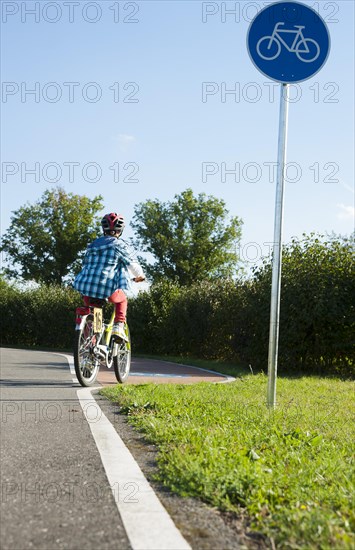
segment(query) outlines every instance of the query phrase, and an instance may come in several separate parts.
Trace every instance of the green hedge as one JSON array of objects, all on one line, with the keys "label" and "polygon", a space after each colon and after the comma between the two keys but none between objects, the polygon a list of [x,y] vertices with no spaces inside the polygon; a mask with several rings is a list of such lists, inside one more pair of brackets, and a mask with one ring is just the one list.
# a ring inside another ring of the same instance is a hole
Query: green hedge
[{"label": "green hedge", "polygon": [[[253,369],[267,369],[271,277],[271,267],[269,259],[246,281],[201,281],[190,287],[180,287],[168,281],[152,286],[149,292],[145,292],[130,300],[128,318],[131,329],[133,348],[136,352],[154,354],[189,355],[205,359],[232,360],[251,365]],[[355,333],[354,300],[355,295],[354,254],[352,241],[334,238],[324,242],[311,235],[284,247],[281,302],[279,357],[279,368],[297,372],[351,374],[354,364]],[[75,307],[82,303],[79,294],[72,289],[55,286],[45,286],[35,290],[20,291],[1,282],[0,314],[2,321],[2,343],[6,345],[39,346],[57,348],[71,348],[74,328]]]},{"label": "green hedge", "polygon": [[[143,352],[163,354],[185,354],[208,359],[233,360],[252,365],[252,368],[267,370],[270,307],[271,263],[268,259],[254,274],[250,280],[237,282],[227,281],[197,283],[191,287],[178,287],[168,283],[157,284],[149,293],[142,294],[131,304],[130,323],[135,340],[135,348]],[[352,373],[354,364],[355,334],[354,299],[355,295],[354,256],[353,242],[346,239],[332,238],[325,242],[312,235],[284,246],[280,322],[279,367],[289,370],[317,373]]]},{"label": "green hedge", "polygon": [[[354,245],[351,239],[333,237],[325,241],[314,235],[304,237],[302,241],[294,240],[283,249],[282,289],[281,296],[279,356],[281,365],[317,372],[350,371],[354,363],[355,337],[355,292]],[[270,262],[266,261],[254,275],[253,285],[254,293],[248,300],[252,312],[258,311],[259,315],[251,322],[254,329],[255,343],[259,352],[265,354],[267,345],[268,334],[262,325],[267,319],[270,300],[271,270]]]},{"label": "green hedge", "polygon": [[232,281],[223,281],[211,282],[203,281],[190,287],[179,287],[168,282],[158,284],[152,287],[150,292],[141,293],[129,306],[129,321],[136,349],[147,353],[183,355],[190,355],[202,358],[219,359],[235,358],[236,348],[237,329],[243,322],[243,299],[245,295],[244,287],[236,284]]},{"label": "green hedge", "polygon": [[77,305],[81,305],[80,295],[72,289],[59,286],[42,286],[37,289],[22,291],[2,283],[1,288],[0,307],[1,329],[1,345],[36,346],[61,349],[72,349],[75,321],[75,309]]}]

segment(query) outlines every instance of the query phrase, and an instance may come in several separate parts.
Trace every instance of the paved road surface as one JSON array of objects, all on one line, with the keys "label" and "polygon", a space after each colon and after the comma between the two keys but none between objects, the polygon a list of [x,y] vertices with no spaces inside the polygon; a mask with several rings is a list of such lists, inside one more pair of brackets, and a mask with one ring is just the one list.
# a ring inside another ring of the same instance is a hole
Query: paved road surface
[{"label": "paved road surface", "polygon": [[[185,365],[155,360],[139,358],[132,358],[130,375],[127,381],[128,384],[142,384],[151,382],[156,383],[167,383],[190,384],[203,381],[212,382],[223,382],[234,379],[214,372]],[[117,384],[113,369],[100,369],[98,380],[102,385],[106,385]]]},{"label": "paved road surface", "polygon": [[[114,549],[125,550],[131,547],[117,509],[116,504],[88,423],[83,413],[77,397],[78,384],[74,384],[65,358],[53,353],[19,350],[1,349],[1,438],[0,442],[1,458],[1,506],[0,547],[4,550],[47,549]],[[140,383],[148,381],[188,383],[202,379],[213,381],[226,379],[214,374],[193,369],[159,362],[146,362],[141,359],[133,362],[131,383]],[[102,384],[115,382],[113,372],[104,372],[99,376]]]},{"label": "paved road surface", "polygon": [[76,394],[77,386],[73,384],[68,367],[60,356],[41,352],[33,352],[1,349],[1,426],[1,534],[0,547],[4,550],[75,548],[126,549],[131,548],[119,518],[115,503],[95,444],[88,424],[83,416]]}]

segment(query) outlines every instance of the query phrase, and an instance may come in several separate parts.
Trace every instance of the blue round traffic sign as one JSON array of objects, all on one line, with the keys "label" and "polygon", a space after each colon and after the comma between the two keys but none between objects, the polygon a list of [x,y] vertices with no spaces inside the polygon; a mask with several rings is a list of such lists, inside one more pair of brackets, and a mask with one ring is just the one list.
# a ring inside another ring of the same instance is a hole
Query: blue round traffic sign
[{"label": "blue round traffic sign", "polygon": [[247,38],[247,44],[250,57],[260,72],[272,79],[282,83],[293,83],[303,81],[311,77],[321,69],[327,60],[330,49],[330,35],[326,24],[316,11],[301,3],[292,1],[274,3],[259,12],[250,25]]}]

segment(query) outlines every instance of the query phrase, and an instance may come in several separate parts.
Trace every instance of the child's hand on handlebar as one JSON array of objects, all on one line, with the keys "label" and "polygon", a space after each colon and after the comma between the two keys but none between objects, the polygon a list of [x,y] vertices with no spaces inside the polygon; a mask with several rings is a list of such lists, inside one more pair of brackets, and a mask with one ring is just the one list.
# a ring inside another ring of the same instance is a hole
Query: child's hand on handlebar
[{"label": "child's hand on handlebar", "polygon": [[141,276],[133,278],[133,281],[137,283],[145,281],[145,277],[144,276]]}]

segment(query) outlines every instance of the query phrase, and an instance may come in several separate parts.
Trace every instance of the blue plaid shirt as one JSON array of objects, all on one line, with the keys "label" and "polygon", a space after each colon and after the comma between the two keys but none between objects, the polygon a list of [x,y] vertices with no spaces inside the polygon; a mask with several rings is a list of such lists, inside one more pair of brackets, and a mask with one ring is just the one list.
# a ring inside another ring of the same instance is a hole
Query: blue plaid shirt
[{"label": "blue plaid shirt", "polygon": [[84,260],[82,270],[75,279],[73,285],[82,295],[98,298],[107,298],[113,294],[117,289],[130,290],[130,279],[128,271],[128,266],[137,261],[135,255],[126,242],[111,236],[102,236],[94,241],[88,246]]}]

